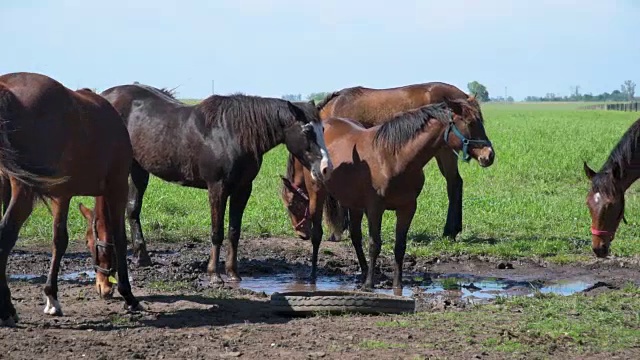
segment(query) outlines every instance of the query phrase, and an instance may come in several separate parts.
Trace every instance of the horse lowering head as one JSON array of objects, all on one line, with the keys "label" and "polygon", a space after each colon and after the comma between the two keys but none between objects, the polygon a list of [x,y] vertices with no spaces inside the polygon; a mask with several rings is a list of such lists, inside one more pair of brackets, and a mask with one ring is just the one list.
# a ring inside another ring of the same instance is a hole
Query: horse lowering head
[{"label": "horse lowering head", "polygon": [[461,156],[464,161],[468,161],[472,158],[476,159],[481,167],[488,167],[493,163],[495,155],[492,145],[487,136],[484,126],[484,121],[479,104],[473,95],[466,99],[444,99],[448,106],[452,109],[453,113],[452,118],[445,133],[445,140],[449,146],[462,152]]},{"label": "horse lowering head", "polygon": [[113,293],[113,285],[109,279],[115,272],[115,252],[113,247],[113,243],[100,240],[98,234],[107,232],[98,230],[100,226],[104,226],[102,222],[98,222],[94,211],[86,207],[82,204],[79,204],[79,210],[87,222],[87,228],[85,238],[88,249],[92,257],[96,274],[96,289],[101,298],[105,299],[111,297]]},{"label": "horse lowering head", "polygon": [[586,176],[591,180],[591,187],[586,198],[586,203],[589,210],[592,221],[591,225],[592,243],[592,249],[597,257],[603,258],[608,256],[611,244],[621,220],[624,220],[624,190],[614,184],[619,183],[613,180],[618,175],[609,171],[597,173],[588,166],[585,161],[583,165]]},{"label": "horse lowering head", "polygon": [[283,184],[281,196],[283,202],[288,211],[288,214],[297,236],[304,240],[308,240],[311,236],[311,224],[309,202],[309,197],[303,188],[297,186],[285,177],[282,177]]},{"label": "horse lowering head", "polygon": [[289,109],[295,117],[296,121],[285,130],[285,143],[287,148],[305,167],[309,169],[313,179],[317,181],[322,181],[326,180],[330,177],[333,167],[324,141],[323,128],[315,105],[311,103],[303,103],[295,104],[288,102]]}]

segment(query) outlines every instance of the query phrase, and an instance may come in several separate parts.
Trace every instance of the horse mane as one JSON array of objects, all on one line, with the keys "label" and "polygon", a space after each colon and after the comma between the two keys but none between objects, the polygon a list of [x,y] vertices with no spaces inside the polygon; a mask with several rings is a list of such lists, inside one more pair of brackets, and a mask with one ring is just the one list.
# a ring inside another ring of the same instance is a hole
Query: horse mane
[{"label": "horse mane", "polygon": [[175,96],[175,92],[176,88],[171,89],[167,89],[166,87],[161,88],[157,88],[149,85],[139,83],[139,82],[136,81],[132,84],[137,86],[153,92],[161,94],[173,100],[179,101],[178,100]]},{"label": "horse mane", "polygon": [[338,91],[336,91],[331,93],[328,95],[317,104],[316,105],[317,110],[319,111],[327,105],[330,101],[336,97],[340,96],[342,94],[342,90]]},{"label": "horse mane", "polygon": [[449,122],[451,118],[449,106],[444,102],[431,104],[419,108],[400,113],[379,127],[375,134],[373,142],[374,146],[384,146],[396,154],[404,145],[417,136],[429,119],[436,119],[445,124]]},{"label": "horse mane", "polygon": [[281,140],[283,135],[282,131],[288,124],[295,122],[295,115],[291,110],[290,105],[295,106],[311,121],[319,121],[318,116],[305,107],[294,105],[286,100],[246,95],[212,95],[204,100],[195,107],[203,117],[205,126],[209,128],[219,127],[227,130],[244,150],[255,155],[259,155]]},{"label": "horse mane", "polygon": [[621,190],[617,185],[617,180],[623,177],[626,171],[632,164],[634,157],[640,149],[639,145],[640,141],[640,118],[638,118],[627,130],[610,153],[608,158],[603,165],[599,172],[594,175],[592,179],[592,188],[594,192],[600,192],[610,196],[615,194]]}]

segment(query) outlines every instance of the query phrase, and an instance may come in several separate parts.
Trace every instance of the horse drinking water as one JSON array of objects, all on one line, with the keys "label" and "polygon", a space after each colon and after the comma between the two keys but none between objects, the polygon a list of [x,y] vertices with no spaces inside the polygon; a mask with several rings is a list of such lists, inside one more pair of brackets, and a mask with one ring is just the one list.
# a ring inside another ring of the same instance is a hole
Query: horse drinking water
[{"label": "horse drinking water", "polygon": [[332,168],[324,142],[318,112],[314,106],[302,106],[280,99],[240,95],[225,96],[213,95],[194,106],[184,104],[165,91],[144,85],[122,85],[105,90],[102,94],[121,113],[129,132],[134,154],[131,176],[128,214],[134,247],[134,253],[142,266],[150,263],[140,223],[142,200],[151,173],[164,180],[195,188],[207,189],[211,212],[211,236],[212,246],[208,269],[212,283],[223,283],[218,265],[220,248],[222,244],[225,208],[230,197],[228,239],[230,244],[225,265],[229,281],[241,281],[237,268],[237,254],[243,213],[252,190],[252,183],[259,171],[264,153],[283,142],[291,154],[310,170],[311,177],[320,182],[329,178]]},{"label": "horse drinking water", "polygon": [[583,166],[586,174],[591,183],[591,187],[586,197],[586,202],[591,218],[592,249],[597,257],[605,257],[609,255],[611,245],[621,220],[626,221],[624,217],[625,201],[624,195],[626,191],[640,176],[640,118],[630,126],[610,153],[609,157],[597,173],[584,162]]},{"label": "horse drinking water", "polygon": [[[12,325],[19,319],[12,304],[6,271],[9,254],[17,240],[20,229],[32,212],[35,198],[51,198],[53,217],[53,251],[50,269],[44,291],[47,298],[44,313],[51,315],[62,315],[57,295],[58,291],[57,281],[60,263],[68,244],[67,217],[71,198],[77,195],[96,197],[96,211],[85,211],[89,220],[87,241],[96,269],[96,286],[101,297],[111,296],[113,286],[107,278],[116,271],[118,276],[117,286],[129,309],[138,309],[139,303],[131,292],[126,259],[126,241],[124,217],[128,191],[127,180],[132,159],[132,151],[126,128],[117,112],[105,99],[87,89],[73,91],[47,76],[31,73],[13,73],[0,76],[0,172],[4,181],[3,198],[11,197],[0,223],[0,325]],[[114,269],[114,257],[117,265]]]},{"label": "horse drinking water", "polygon": [[[490,166],[494,158],[492,146],[484,130],[483,120],[475,99],[470,97],[466,99],[447,99],[442,103],[429,105],[398,114],[383,124],[366,129],[356,121],[339,118],[330,118],[325,121],[325,139],[334,167],[331,178],[322,185],[313,181],[305,171],[305,184],[310,200],[313,251],[312,260],[312,280],[316,275],[318,252],[322,234],[322,207],[325,206],[329,222],[335,227],[340,226],[345,219],[341,207],[347,208],[350,218],[350,232],[361,269],[366,276],[365,289],[372,289],[374,271],[381,248],[381,223],[384,210],[395,210],[396,217],[395,263],[393,285],[394,289],[402,289],[402,267],[406,246],[406,238],[424,182],[423,168],[433,157],[444,149],[461,151],[465,159],[474,158],[484,167]],[[367,216],[369,227],[369,267],[366,261],[362,247],[361,223],[363,215]],[[289,178],[282,178],[286,188],[294,188]]]}]

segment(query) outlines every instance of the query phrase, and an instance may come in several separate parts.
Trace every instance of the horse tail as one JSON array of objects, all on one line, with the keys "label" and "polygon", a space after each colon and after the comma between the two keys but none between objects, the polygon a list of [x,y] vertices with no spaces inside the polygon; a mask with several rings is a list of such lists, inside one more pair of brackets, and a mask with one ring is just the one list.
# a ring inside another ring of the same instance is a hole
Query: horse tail
[{"label": "horse tail", "polygon": [[13,178],[27,186],[40,198],[46,197],[48,188],[66,181],[68,177],[62,177],[52,176],[53,172],[45,169],[33,170],[20,163],[18,152],[12,144],[9,139],[8,133],[12,131],[11,126],[11,120],[18,116],[19,112],[18,106],[19,102],[14,93],[0,85],[0,176],[7,178]]},{"label": "horse tail", "polygon": [[324,204],[325,222],[329,228],[333,238],[339,240],[342,234],[349,224],[348,211],[345,207],[341,206],[339,202],[332,196],[328,194]]}]

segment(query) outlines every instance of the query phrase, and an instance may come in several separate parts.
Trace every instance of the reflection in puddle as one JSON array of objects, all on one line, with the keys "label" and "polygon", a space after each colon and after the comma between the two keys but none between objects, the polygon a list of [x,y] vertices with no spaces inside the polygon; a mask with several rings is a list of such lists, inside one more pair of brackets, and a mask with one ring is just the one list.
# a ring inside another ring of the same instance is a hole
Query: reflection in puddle
[{"label": "reflection in puddle", "polygon": [[[545,284],[537,281],[531,282],[497,278],[480,277],[458,274],[433,275],[433,277],[424,278],[420,276],[409,277],[405,279],[405,285],[402,292],[403,296],[411,296],[416,292],[422,292],[430,294],[449,294],[463,298],[471,298],[489,300],[498,296],[531,295],[538,291],[542,293],[552,293],[562,295],[570,295],[584,290],[593,284],[578,280],[574,281],[568,280]],[[315,284],[309,283],[305,277],[299,278],[292,274],[279,274],[256,277],[244,277],[241,283],[232,286],[248,289],[257,292],[265,292],[268,296],[276,292],[303,291],[351,291],[358,290],[357,276],[323,276],[318,278]],[[374,293],[393,294],[393,289],[375,288]]]},{"label": "reflection in puddle", "polygon": [[[59,274],[58,280],[62,281],[90,282],[94,280],[96,275],[94,270],[88,270],[84,271],[73,272],[64,274]],[[32,281],[30,282],[39,281],[46,282],[46,276],[42,275],[26,274],[13,274],[9,276],[9,280],[16,281]]]}]

